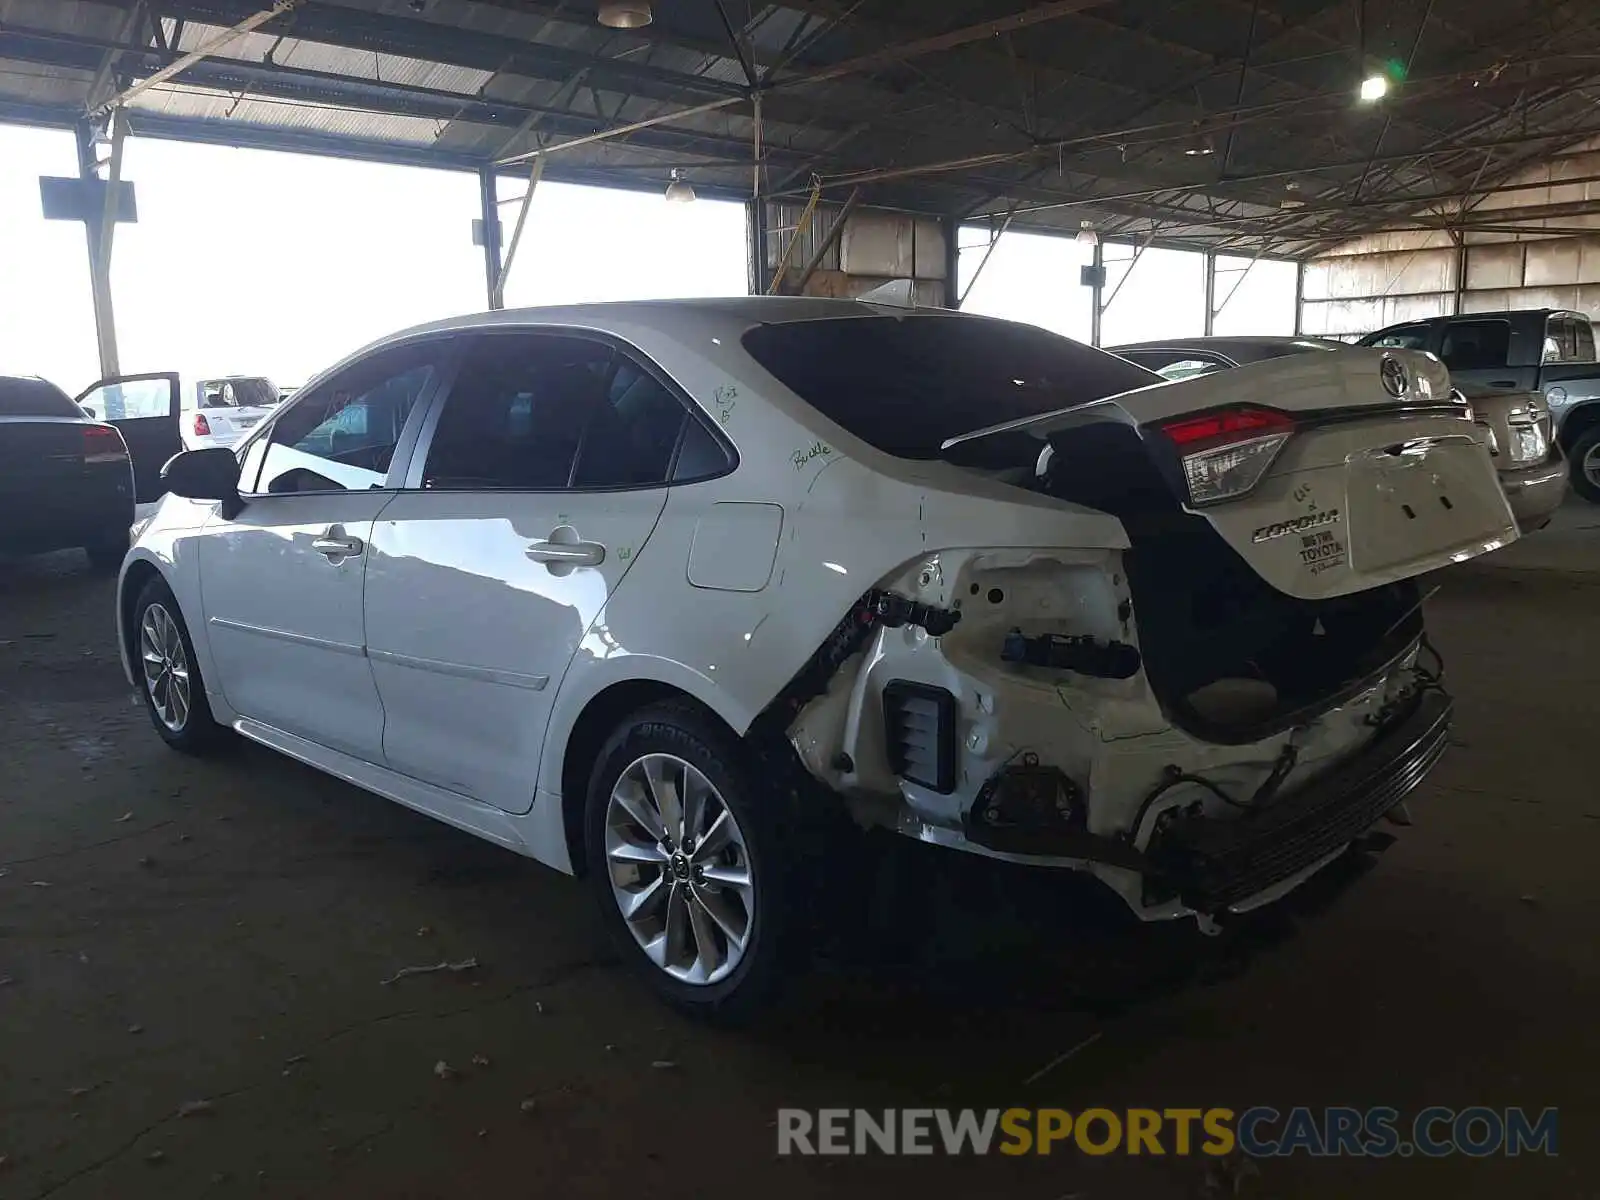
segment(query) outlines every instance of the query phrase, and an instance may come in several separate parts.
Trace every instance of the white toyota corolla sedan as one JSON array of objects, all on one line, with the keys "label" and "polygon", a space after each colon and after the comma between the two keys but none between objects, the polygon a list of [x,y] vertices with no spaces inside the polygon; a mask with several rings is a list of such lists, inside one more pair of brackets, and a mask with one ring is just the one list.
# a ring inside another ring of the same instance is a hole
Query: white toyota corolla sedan
[{"label": "white toyota corolla sedan", "polygon": [[166,467],[170,495],[138,533],[119,580],[118,617],[126,668],[160,736],[196,752],[229,730],[563,871],[587,875],[624,950],[671,1000],[698,1012],[747,1010],[771,991],[799,937],[815,843],[874,825],[961,850],[1093,875],[1143,920],[1194,919],[1204,927],[1289,892],[1389,815],[1444,751],[1450,705],[1423,630],[1417,575],[1509,543],[1517,534],[1485,447],[1437,361],[1421,353],[1360,349],[1282,359],[1178,383],[1040,329],[972,316],[810,299],[754,298],[511,311],[441,322],[382,340],[310,382],[236,448],[188,451]]}]

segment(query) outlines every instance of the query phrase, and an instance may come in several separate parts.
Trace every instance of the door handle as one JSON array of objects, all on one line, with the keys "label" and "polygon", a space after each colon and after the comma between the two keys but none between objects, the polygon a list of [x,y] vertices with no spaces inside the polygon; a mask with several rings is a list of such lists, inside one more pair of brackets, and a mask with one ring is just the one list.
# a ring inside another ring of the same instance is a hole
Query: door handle
[{"label": "door handle", "polygon": [[364,542],[359,538],[345,534],[340,526],[335,525],[312,541],[311,546],[314,551],[327,557],[331,561],[359,555],[364,551]]},{"label": "door handle", "polygon": [[595,567],[604,563],[606,551],[603,545],[590,542],[562,543],[551,541],[541,541],[530,544],[524,552],[530,560],[555,566],[564,565],[571,567]]}]

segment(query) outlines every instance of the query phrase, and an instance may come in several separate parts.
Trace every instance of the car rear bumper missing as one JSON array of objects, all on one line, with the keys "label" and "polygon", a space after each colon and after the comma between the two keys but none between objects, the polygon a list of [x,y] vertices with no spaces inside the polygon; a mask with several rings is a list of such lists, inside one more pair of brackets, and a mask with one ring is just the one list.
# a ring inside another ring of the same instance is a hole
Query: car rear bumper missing
[{"label": "car rear bumper missing", "polygon": [[1446,749],[1452,702],[1442,691],[1430,690],[1418,697],[1411,712],[1379,736],[1360,756],[1318,780],[1259,809],[1233,819],[1181,818],[1166,828],[1150,848],[1148,882],[1175,890],[1185,906],[1199,912],[1214,913],[1245,906],[1251,899],[1316,866],[1364,833],[1418,786]]}]

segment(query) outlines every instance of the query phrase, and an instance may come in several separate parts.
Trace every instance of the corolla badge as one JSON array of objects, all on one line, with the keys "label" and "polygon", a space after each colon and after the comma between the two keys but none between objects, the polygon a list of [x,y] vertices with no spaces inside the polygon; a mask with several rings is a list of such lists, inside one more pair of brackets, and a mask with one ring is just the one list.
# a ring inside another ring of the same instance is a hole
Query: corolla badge
[{"label": "corolla badge", "polygon": [[1380,377],[1384,388],[1392,397],[1399,398],[1405,395],[1409,387],[1409,379],[1407,369],[1401,361],[1392,357],[1385,357],[1380,364]]}]

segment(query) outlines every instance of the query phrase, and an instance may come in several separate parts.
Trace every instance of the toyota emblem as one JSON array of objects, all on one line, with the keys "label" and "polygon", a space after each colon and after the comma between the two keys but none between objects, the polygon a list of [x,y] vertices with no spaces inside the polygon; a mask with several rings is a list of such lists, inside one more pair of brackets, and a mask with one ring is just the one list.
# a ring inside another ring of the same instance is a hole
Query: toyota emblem
[{"label": "toyota emblem", "polygon": [[1400,398],[1405,395],[1409,387],[1409,379],[1407,369],[1401,361],[1392,357],[1384,357],[1380,367],[1380,377],[1385,390],[1393,397]]}]

